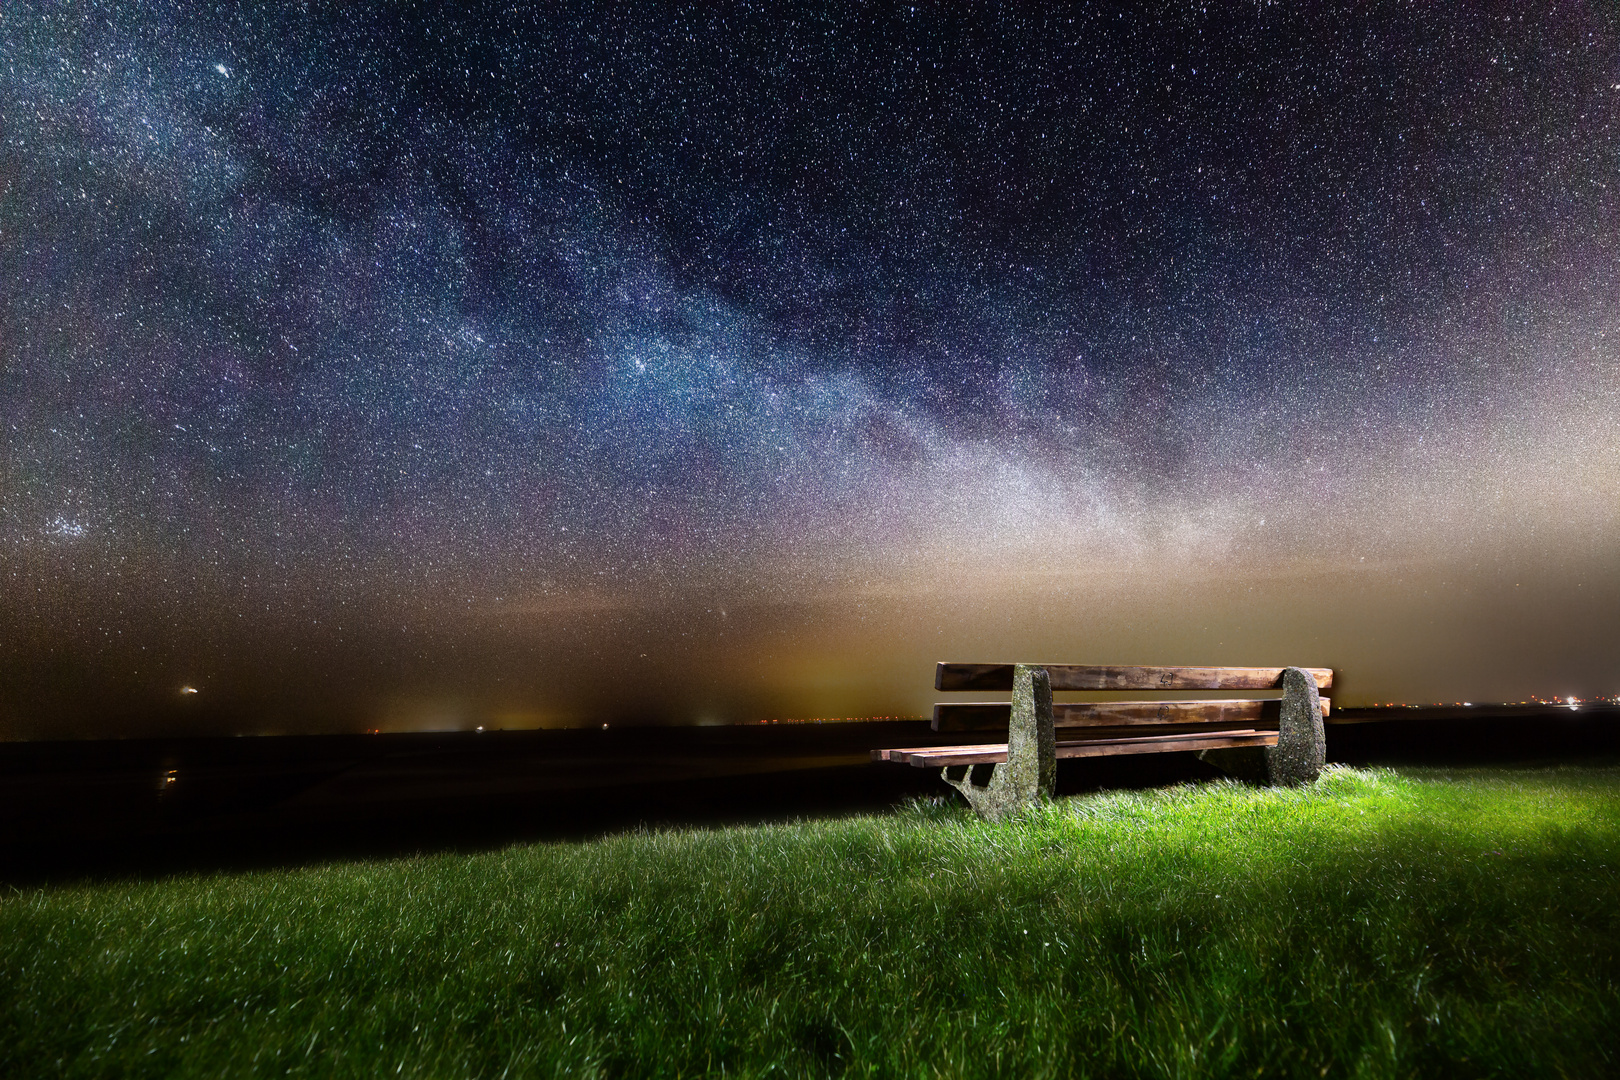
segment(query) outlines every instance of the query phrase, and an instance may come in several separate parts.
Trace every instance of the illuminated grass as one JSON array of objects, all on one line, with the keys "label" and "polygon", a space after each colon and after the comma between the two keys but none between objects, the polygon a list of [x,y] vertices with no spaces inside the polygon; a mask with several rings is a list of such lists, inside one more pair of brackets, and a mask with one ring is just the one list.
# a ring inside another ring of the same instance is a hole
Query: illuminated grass
[{"label": "illuminated grass", "polygon": [[0,897],[0,1075],[395,1075],[476,1076],[769,1074],[1222,1076],[1601,1075],[1620,1069],[1620,768],[1438,773],[1335,770],[1306,792],[1268,791],[1224,783],[1062,800],[1014,826],[986,826],[950,806],[922,804],[892,816],[725,830],[640,833],[600,841],[299,869],[29,890]]}]

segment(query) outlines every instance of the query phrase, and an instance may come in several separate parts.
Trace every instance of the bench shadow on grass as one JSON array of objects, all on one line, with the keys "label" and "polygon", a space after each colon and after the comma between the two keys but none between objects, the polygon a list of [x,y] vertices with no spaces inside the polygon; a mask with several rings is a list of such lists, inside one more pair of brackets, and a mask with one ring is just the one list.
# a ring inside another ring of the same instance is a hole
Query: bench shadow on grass
[{"label": "bench shadow on grass", "polygon": [[[417,758],[399,770],[409,780],[372,786],[383,794],[335,800],[310,797],[354,768],[278,759],[273,769],[239,761],[216,776],[211,797],[167,795],[150,781],[163,773],[144,762],[134,783],[100,757],[92,767],[56,764],[53,771],[13,759],[0,787],[0,883],[23,885],[90,879],[150,879],[185,873],[294,866],[425,853],[486,851],[518,843],[579,841],[639,828],[705,828],[885,812],[917,798],[948,795],[935,770],[863,762],[841,744],[842,763],[802,769],[768,745],[745,771],[699,778],[645,778],[627,783],[609,767],[594,786],[590,778],[551,790],[534,783],[513,791],[511,759],[497,754],[437,771]],[[1620,753],[1620,718],[1550,714],[1541,720],[1364,724],[1329,729],[1329,761],[1358,765],[1469,766],[1611,761]],[[1057,792],[1072,795],[1111,789],[1149,788],[1221,777],[1189,753],[1060,761]],[[794,751],[805,754],[804,733],[797,733]]]}]

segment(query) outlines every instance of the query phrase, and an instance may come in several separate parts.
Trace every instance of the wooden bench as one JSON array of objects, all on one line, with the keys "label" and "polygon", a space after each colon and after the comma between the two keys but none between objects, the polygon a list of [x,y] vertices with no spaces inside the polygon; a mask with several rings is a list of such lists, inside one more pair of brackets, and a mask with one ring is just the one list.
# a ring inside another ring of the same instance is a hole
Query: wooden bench
[{"label": "wooden bench", "polygon": [[[1198,752],[1200,757],[1231,772],[1263,777],[1275,784],[1300,784],[1315,779],[1325,760],[1323,721],[1331,705],[1318,691],[1332,686],[1331,668],[1141,667],[939,663],[934,684],[939,691],[1012,691],[1011,703],[943,703],[935,706],[932,728],[941,732],[997,732],[1005,741],[873,750],[873,759],[942,769],[942,778],[962,793],[982,816],[997,820],[1053,793],[1057,759],[1167,752]],[[1053,705],[1052,691],[1095,691],[1166,692],[1254,690],[1282,689],[1282,698],[1156,699]]]}]

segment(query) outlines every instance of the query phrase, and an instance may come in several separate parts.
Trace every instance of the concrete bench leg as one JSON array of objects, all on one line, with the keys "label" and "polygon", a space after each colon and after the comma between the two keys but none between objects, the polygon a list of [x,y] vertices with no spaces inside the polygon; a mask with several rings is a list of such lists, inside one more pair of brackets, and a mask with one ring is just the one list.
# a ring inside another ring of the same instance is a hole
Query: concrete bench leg
[{"label": "concrete bench leg", "polygon": [[1055,784],[1056,764],[1052,701],[1049,673],[1042,667],[1015,665],[1007,761],[998,765],[942,769],[942,779],[963,794],[980,817],[993,821],[1003,820],[1053,795]]},{"label": "concrete bench leg", "polygon": [[1264,749],[1268,779],[1274,786],[1299,786],[1317,779],[1325,763],[1325,735],[1318,689],[1313,677],[1298,667],[1285,668],[1281,680],[1284,693],[1281,705],[1278,745]]}]

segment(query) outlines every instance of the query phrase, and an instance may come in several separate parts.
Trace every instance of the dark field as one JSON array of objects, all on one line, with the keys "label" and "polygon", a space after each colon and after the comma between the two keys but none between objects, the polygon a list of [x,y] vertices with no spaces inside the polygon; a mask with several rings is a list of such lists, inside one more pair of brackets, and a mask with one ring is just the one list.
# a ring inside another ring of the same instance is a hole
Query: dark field
[{"label": "dark field", "polygon": [[[165,873],[176,870],[268,865],[435,850],[478,850],[524,840],[579,839],[633,827],[753,823],[885,810],[910,797],[938,795],[945,790],[931,771],[868,762],[872,747],[976,741],[975,734],[934,734],[924,721],[727,727],[465,732],[377,735],[0,743],[0,880],[24,882],[88,875]],[[1620,755],[1620,708],[1591,706],[1579,709],[1528,707],[1339,710],[1329,728],[1329,760],[1349,764],[1442,764],[1581,760]],[[1222,775],[1186,753],[1060,763],[1059,792],[1066,794],[1214,779]]]}]

